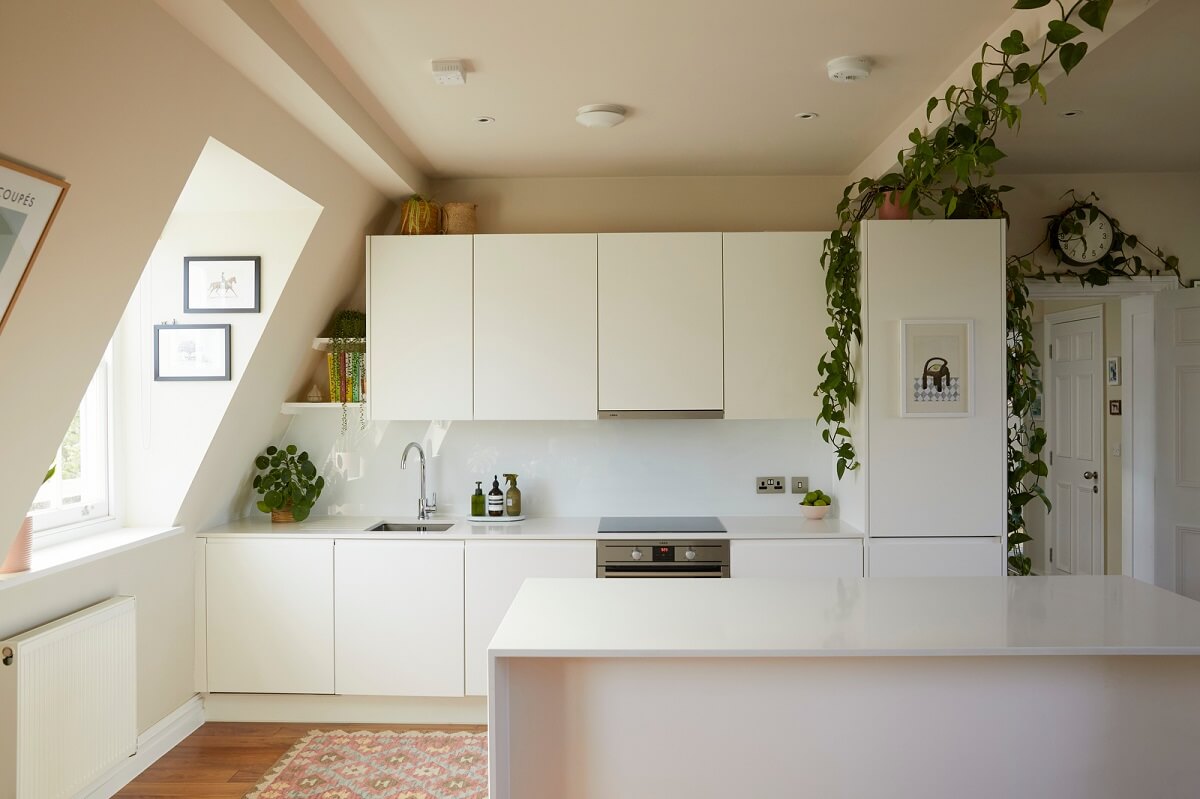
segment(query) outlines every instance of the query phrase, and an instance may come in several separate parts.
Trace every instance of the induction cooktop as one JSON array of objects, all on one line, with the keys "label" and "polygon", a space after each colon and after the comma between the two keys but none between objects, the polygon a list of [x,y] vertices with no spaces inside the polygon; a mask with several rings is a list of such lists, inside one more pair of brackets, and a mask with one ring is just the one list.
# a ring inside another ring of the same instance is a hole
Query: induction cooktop
[{"label": "induction cooktop", "polygon": [[718,518],[713,516],[697,517],[650,517],[623,516],[619,517],[601,517],[598,532],[602,534],[665,534],[724,533],[728,531]]}]

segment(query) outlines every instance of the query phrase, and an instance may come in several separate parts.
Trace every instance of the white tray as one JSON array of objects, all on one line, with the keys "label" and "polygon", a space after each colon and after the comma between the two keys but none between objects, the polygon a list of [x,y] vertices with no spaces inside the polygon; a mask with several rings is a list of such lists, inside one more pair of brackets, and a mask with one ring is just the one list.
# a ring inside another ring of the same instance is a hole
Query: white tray
[{"label": "white tray", "polygon": [[518,522],[526,519],[526,515],[518,515],[516,516],[503,516],[499,517],[483,516],[468,516],[467,521],[474,523],[499,523]]}]

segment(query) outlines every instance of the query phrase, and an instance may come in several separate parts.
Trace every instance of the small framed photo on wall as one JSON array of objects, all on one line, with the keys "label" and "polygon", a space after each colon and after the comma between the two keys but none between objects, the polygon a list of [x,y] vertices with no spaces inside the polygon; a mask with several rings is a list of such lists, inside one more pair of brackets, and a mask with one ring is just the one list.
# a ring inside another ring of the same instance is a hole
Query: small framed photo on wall
[{"label": "small framed photo on wall", "polygon": [[973,415],[973,320],[903,320],[901,324],[901,356],[902,392],[901,417],[964,417]]},{"label": "small framed photo on wall", "polygon": [[184,313],[259,313],[261,309],[261,256],[195,256],[184,258]]},{"label": "small framed photo on wall", "polygon": [[231,381],[231,324],[163,324],[154,326],[154,381]]},{"label": "small framed photo on wall", "polygon": [[1121,386],[1121,360],[1120,356],[1111,356],[1106,358],[1106,382],[1108,386]]}]

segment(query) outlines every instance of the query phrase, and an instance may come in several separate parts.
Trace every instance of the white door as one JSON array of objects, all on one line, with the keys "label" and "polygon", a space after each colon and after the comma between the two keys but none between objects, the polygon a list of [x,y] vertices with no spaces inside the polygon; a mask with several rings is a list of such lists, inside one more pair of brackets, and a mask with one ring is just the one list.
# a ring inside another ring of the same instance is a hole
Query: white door
[{"label": "white door", "polygon": [[462,697],[463,691],[463,541],[338,540],[335,551],[336,644],[336,693],[346,695],[382,695]]},{"label": "white door", "polygon": [[483,235],[474,237],[474,418],[493,420],[588,420],[597,418],[597,238],[595,234],[554,234],[546,235]]},{"label": "white door", "polygon": [[1163,292],[1157,296],[1155,314],[1158,411],[1157,415],[1156,540],[1157,573],[1159,584],[1200,601],[1200,288]]},{"label": "white door", "polygon": [[1104,369],[1103,310],[1100,305],[1046,316],[1047,351],[1044,370],[1050,467],[1047,489],[1052,505],[1048,518],[1050,537],[1052,574],[1104,574],[1104,477],[1100,471],[1104,463],[1103,427],[1104,415]]},{"label": "white door", "polygon": [[516,594],[527,578],[596,578],[596,542],[589,541],[518,541],[466,542],[465,573],[466,577],[465,608],[466,695],[486,695],[488,687],[488,646]]},{"label": "white door", "polygon": [[599,410],[723,410],[723,331],[722,246],[720,233],[656,233],[652,234],[600,234],[598,244]]},{"label": "white door", "polygon": [[368,351],[367,390],[371,418],[382,420],[460,420],[472,418],[472,302],[472,236],[374,236],[368,238]]}]

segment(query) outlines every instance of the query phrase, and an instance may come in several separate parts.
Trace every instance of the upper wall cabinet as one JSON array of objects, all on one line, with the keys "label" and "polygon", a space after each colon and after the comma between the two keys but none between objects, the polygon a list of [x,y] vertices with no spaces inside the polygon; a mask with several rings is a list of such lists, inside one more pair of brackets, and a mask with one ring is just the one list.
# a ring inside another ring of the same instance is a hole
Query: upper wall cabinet
[{"label": "upper wall cabinet", "polygon": [[820,262],[825,233],[769,232],[765,233],[726,233],[723,237],[724,263],[724,341],[725,419],[817,418],[821,403],[812,393],[819,380],[816,366],[828,343],[823,331],[827,324],[823,271]]},{"label": "upper wall cabinet", "polygon": [[368,238],[368,394],[372,418],[384,420],[471,419],[473,395],[472,284],[472,236],[377,236]]},{"label": "upper wall cabinet", "polygon": [[723,410],[722,248],[720,233],[674,233],[670,234],[600,234],[599,239],[599,411],[638,410]]},{"label": "upper wall cabinet", "polygon": [[597,415],[597,239],[595,234],[568,234],[560,235],[478,235],[474,240],[474,418],[493,420],[556,420],[595,419]]}]

